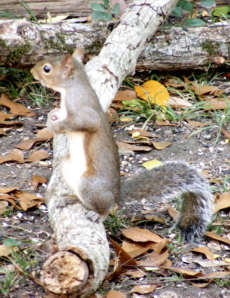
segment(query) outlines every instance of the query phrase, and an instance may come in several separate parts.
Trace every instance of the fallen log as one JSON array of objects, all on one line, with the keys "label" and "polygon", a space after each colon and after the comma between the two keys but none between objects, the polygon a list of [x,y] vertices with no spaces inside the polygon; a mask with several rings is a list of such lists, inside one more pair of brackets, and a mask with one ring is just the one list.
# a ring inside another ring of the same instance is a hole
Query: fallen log
[{"label": "fallen log", "polygon": [[[87,209],[75,200],[71,200],[74,194],[65,182],[62,176],[61,166],[61,162],[69,151],[67,139],[64,134],[54,135],[54,141],[53,148],[54,152],[53,159],[53,170],[46,193],[46,201],[51,225],[55,233],[57,245],[59,251],[53,255],[45,262],[41,276],[41,281],[46,289],[56,294],[72,294],[76,297],[85,297],[98,288],[105,277],[108,269],[109,261],[109,247],[105,232],[104,226],[101,220],[90,217]],[[120,25],[114,30],[108,38],[99,56],[93,58],[86,66],[86,71],[97,94],[104,111],[106,111],[119,87],[124,77],[135,69],[137,59],[144,46],[146,39],[154,33],[170,11],[175,7],[176,0],[138,0],[133,3],[131,8],[122,16]]]}]

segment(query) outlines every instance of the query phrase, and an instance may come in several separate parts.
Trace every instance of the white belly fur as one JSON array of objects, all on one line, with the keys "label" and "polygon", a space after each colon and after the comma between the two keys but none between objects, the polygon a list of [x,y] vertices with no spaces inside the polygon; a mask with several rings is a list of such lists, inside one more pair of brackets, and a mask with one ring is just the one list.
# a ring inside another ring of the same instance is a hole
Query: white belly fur
[{"label": "white belly fur", "polygon": [[79,198],[80,196],[78,189],[81,177],[87,169],[87,164],[84,147],[84,140],[85,134],[82,132],[76,132],[74,133],[69,133],[67,134],[69,143],[69,150],[70,158],[64,161],[63,164],[62,171],[63,169],[63,175],[68,185]]}]

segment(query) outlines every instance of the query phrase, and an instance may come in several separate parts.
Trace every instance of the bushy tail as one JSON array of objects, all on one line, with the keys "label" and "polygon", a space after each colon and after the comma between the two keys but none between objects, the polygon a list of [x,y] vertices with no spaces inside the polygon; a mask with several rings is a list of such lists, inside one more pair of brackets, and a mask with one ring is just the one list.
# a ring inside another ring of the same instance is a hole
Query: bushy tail
[{"label": "bushy tail", "polygon": [[205,233],[207,226],[211,221],[213,210],[213,199],[209,184],[195,169],[182,162],[168,162],[163,165],[148,171],[143,169],[139,171],[134,175],[128,178],[124,178],[121,184],[120,206],[124,205],[126,202],[137,201],[144,199],[151,202],[174,198],[179,195],[182,197],[183,201],[182,211],[177,223],[181,230],[185,240],[192,242],[198,240]]}]

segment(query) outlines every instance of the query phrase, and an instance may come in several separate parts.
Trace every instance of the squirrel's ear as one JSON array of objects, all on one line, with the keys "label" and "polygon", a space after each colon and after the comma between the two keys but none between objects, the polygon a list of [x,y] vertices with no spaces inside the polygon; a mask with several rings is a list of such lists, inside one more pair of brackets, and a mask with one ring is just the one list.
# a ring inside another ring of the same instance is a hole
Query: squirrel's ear
[{"label": "squirrel's ear", "polygon": [[64,77],[66,78],[70,76],[71,75],[74,68],[74,63],[73,59],[71,55],[69,55],[65,57],[62,62],[62,69],[64,70],[63,73]]},{"label": "squirrel's ear", "polygon": [[84,49],[82,48],[76,48],[76,49],[73,53],[72,55],[74,58],[75,59],[81,63],[83,63],[84,57]]}]

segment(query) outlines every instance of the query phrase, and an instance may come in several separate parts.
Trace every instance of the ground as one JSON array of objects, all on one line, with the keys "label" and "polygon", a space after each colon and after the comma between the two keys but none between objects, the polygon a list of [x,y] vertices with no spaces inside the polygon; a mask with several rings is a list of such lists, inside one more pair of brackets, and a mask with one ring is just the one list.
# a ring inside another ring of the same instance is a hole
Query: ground
[{"label": "ground", "polygon": [[[221,128],[209,118],[210,128],[199,132],[197,127],[193,127],[186,120],[174,122],[174,126],[158,125],[151,120],[147,125],[146,130],[154,133],[157,137],[157,141],[170,141],[172,145],[162,150],[153,149],[149,152],[125,152],[121,150],[121,171],[122,175],[135,172],[140,167],[144,161],[155,159],[162,161],[171,160],[185,161],[198,169],[211,180],[215,181],[213,185],[214,190],[218,192],[229,191],[229,183],[227,178],[230,174],[230,164],[229,143],[222,134],[216,139]],[[8,209],[0,215],[1,224],[0,231],[0,241],[11,238],[21,241],[18,253],[9,260],[1,259],[0,278],[2,289],[6,289],[4,296],[2,291],[1,297],[46,297],[43,288],[14,268],[15,262],[25,267],[25,271],[29,273],[38,272],[42,264],[52,250],[52,231],[49,225],[47,207],[43,204],[39,207],[35,207],[27,211]],[[230,297],[230,286],[229,282],[224,283],[224,279],[211,282],[206,288],[196,288],[179,275],[176,279],[172,274],[168,279],[168,273],[164,272],[151,271],[147,277],[135,279],[125,276],[117,278],[110,282],[106,281],[98,293],[104,293],[113,288],[123,292],[128,292],[134,285],[154,283],[158,286],[154,293],[145,295],[146,297],[202,297]],[[29,152],[40,149],[50,152],[47,160],[34,163],[22,163],[10,162],[1,164],[0,179],[0,187],[15,187],[19,190],[23,190],[35,193],[31,180],[32,176],[38,175],[49,179],[52,171],[52,144],[48,142],[39,142]],[[215,272],[216,267],[202,267],[197,260],[203,260],[202,256],[195,256],[186,247],[185,243],[178,241],[178,230],[170,232],[168,228],[172,225],[172,221],[166,211],[166,205],[160,215],[164,217],[166,224],[152,223],[143,226],[160,235],[167,237],[175,249],[170,251],[170,257],[174,266],[200,270],[205,273]],[[47,106],[37,107],[27,100],[19,101],[36,113],[34,117],[19,117],[18,119],[23,121],[23,126],[11,130],[5,135],[1,136],[1,153],[9,152],[24,139],[33,138],[38,128],[45,127],[47,113],[54,107],[55,101],[50,102]],[[130,140],[129,128],[142,128],[143,121],[131,124],[118,121],[112,124],[114,136],[117,141]],[[220,255],[223,259],[228,258],[229,246],[212,241],[205,237],[199,245],[207,246],[214,254]],[[39,185],[36,195],[44,196],[47,184]],[[228,226],[220,227],[222,236],[229,237]],[[228,220],[227,211],[221,211],[219,215]],[[230,126],[228,122],[224,128],[229,131]],[[10,271],[14,273],[13,279],[9,277]],[[226,265],[220,269],[230,270]],[[3,269],[7,271],[9,275],[3,274]],[[144,297],[138,295],[133,293],[133,297]],[[196,134],[190,135],[196,130]],[[9,280],[10,285],[5,282]],[[193,261],[188,261],[189,257]]]}]

